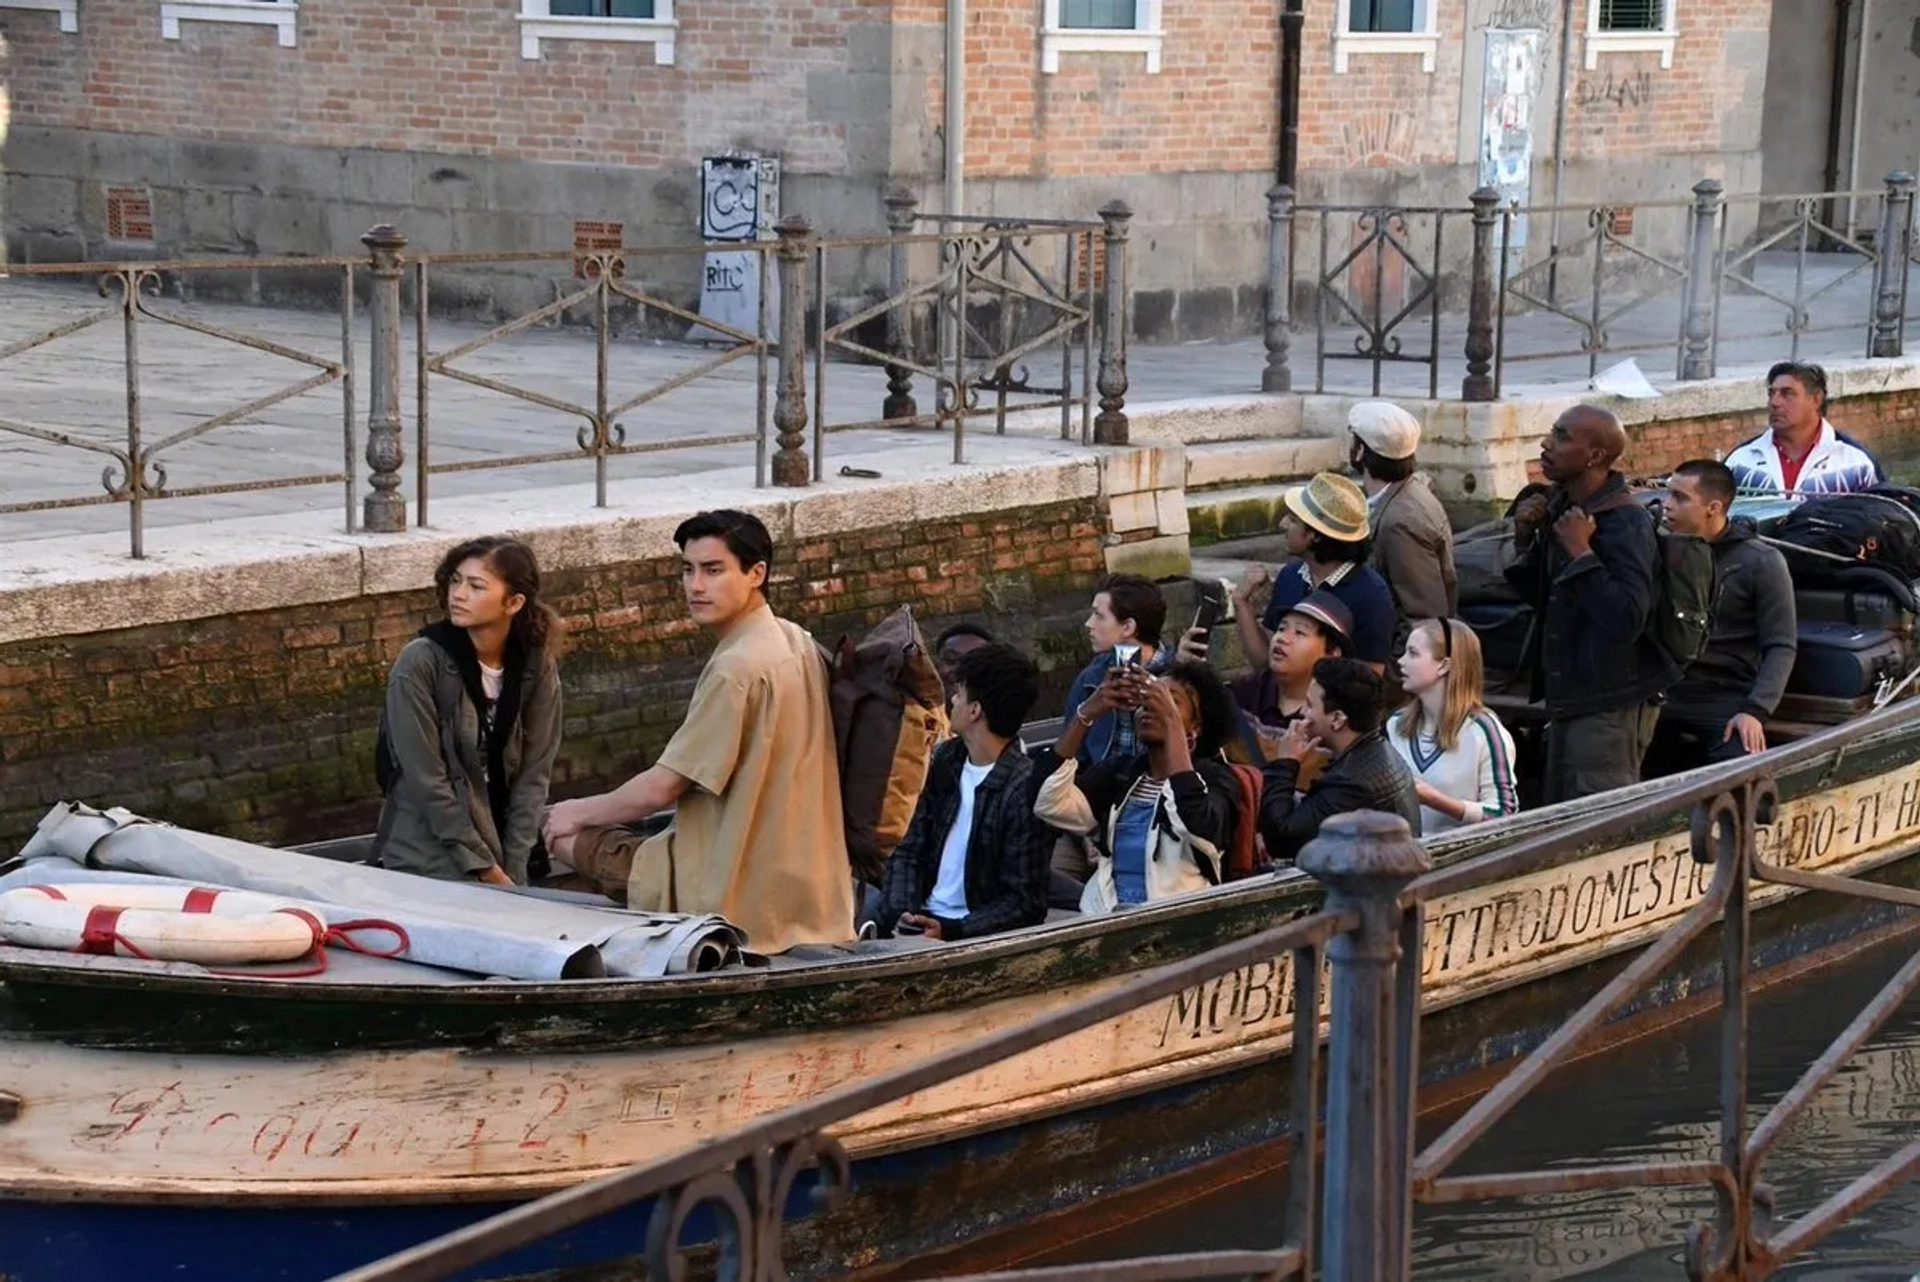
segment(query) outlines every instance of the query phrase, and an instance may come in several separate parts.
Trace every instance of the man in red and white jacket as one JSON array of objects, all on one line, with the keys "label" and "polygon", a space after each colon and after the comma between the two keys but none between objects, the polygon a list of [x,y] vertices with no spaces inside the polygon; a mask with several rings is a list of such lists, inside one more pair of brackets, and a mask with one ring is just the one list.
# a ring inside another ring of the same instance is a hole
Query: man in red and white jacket
[{"label": "man in red and white jacket", "polygon": [[1877,458],[1860,442],[1836,430],[1824,417],[1827,395],[1826,372],[1815,363],[1783,362],[1774,365],[1768,375],[1768,432],[1741,445],[1724,460],[1741,491],[1812,495],[1842,493],[1868,489],[1885,481],[1885,474]]}]

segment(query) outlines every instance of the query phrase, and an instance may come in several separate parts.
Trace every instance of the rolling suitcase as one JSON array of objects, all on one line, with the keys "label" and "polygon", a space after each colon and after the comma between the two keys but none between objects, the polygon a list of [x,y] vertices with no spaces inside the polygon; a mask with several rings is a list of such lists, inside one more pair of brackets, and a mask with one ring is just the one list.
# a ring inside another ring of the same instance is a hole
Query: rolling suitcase
[{"label": "rolling suitcase", "polygon": [[1882,679],[1897,680],[1905,670],[1906,654],[1900,637],[1890,629],[1859,626],[1842,622],[1800,621],[1798,655],[1788,683],[1790,693],[1847,699],[1873,694]]}]

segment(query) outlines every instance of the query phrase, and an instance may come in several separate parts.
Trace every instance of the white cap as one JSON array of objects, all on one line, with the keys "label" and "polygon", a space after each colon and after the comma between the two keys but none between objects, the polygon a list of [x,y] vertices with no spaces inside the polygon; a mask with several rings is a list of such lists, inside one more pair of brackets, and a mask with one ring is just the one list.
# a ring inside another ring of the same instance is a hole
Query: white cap
[{"label": "white cap", "polygon": [[1348,425],[1351,432],[1376,455],[1386,459],[1403,459],[1412,457],[1418,449],[1421,433],[1420,423],[1411,413],[1390,402],[1379,400],[1368,400],[1355,403],[1348,413]]}]

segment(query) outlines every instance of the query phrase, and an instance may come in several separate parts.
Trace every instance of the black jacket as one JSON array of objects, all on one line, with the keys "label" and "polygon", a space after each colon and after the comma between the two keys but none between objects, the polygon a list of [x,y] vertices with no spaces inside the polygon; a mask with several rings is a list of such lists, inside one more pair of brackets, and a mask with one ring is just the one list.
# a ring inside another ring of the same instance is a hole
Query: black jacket
[{"label": "black jacket", "polygon": [[1659,599],[1656,575],[1659,552],[1652,514],[1630,498],[1622,475],[1615,471],[1582,506],[1596,515],[1590,553],[1577,559],[1569,557],[1553,533],[1553,525],[1573,504],[1563,488],[1550,489],[1548,513],[1506,574],[1536,613],[1523,665],[1532,672],[1532,699],[1543,700],[1550,717],[1571,718],[1648,703],[1672,686],[1681,675],[1679,666],[1655,643],[1648,623]]},{"label": "black jacket", "polygon": [[1266,765],[1260,807],[1260,832],[1270,859],[1292,863],[1301,849],[1317,835],[1324,820],[1340,814],[1370,809],[1402,816],[1415,836],[1420,833],[1421,819],[1414,777],[1382,731],[1377,729],[1356,740],[1346,753],[1328,764],[1302,798],[1295,798],[1300,763],[1286,756]]},{"label": "black jacket", "polygon": [[[959,919],[940,919],[942,939],[970,938],[1043,922],[1053,834],[1034,817],[1033,810],[1039,779],[1034,762],[1017,741],[1008,746],[976,790],[967,851],[965,882],[968,915]],[[875,920],[880,933],[889,935],[902,912],[923,910],[935,886],[948,833],[959,815],[961,771],[969,756],[966,746],[956,735],[937,746],[907,832],[888,860],[883,890]]]},{"label": "black jacket", "polygon": [[1758,539],[1751,523],[1739,518],[1710,544],[1714,560],[1713,611],[1708,645],[1669,694],[1669,704],[1676,713],[1697,710],[1720,722],[1741,711],[1763,719],[1773,714],[1782,696],[1797,655],[1797,613],[1793,585],[1786,562],[1780,551]]}]

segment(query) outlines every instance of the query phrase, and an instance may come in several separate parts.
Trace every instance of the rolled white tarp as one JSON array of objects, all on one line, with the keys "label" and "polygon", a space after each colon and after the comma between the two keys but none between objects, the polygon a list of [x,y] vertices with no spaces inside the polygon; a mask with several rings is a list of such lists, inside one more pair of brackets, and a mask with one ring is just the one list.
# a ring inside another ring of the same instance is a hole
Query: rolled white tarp
[{"label": "rolled white tarp", "polygon": [[[760,960],[744,952],[745,934],[719,915],[650,914],[521,894],[473,883],[443,881],[359,864],[345,863],[182,829],[119,809],[103,810],[64,801],[48,812],[19,854],[25,864],[0,877],[0,889],[58,880],[128,879],[130,874],[273,895],[307,904],[331,922],[372,919],[401,927],[408,942],[398,959],[480,975],[533,981],[611,977],[646,978],[711,971]],[[383,951],[393,943],[390,936],[369,933],[367,941]]]}]

